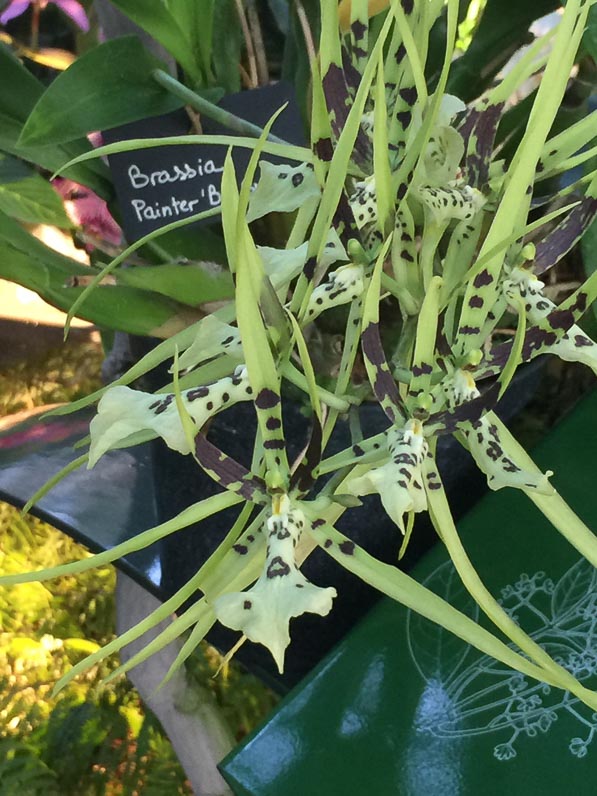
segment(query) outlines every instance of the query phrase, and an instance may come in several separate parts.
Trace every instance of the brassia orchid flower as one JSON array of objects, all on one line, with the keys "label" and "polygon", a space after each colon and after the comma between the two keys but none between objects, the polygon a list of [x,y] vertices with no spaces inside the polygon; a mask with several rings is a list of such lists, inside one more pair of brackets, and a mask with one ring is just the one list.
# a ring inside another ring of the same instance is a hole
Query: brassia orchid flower
[{"label": "brassia orchid flower", "polygon": [[82,31],[87,32],[89,29],[89,21],[86,13],[82,5],[76,0],[11,0],[0,15],[0,23],[4,25],[11,20],[21,15],[31,6],[37,5],[41,10],[45,9],[49,3],[55,5],[74,22]]},{"label": "brassia orchid flower", "polygon": [[[483,586],[461,546],[434,454],[440,435],[455,435],[496,490],[514,488],[528,494],[591,564],[597,564],[597,542],[554,489],[492,412],[519,365],[544,352],[585,363],[596,370],[597,348],[577,324],[597,294],[597,273],[558,306],[544,295],[542,278],[570,249],[597,215],[597,178],[593,172],[551,196],[539,221],[528,220],[535,185],[592,155],[575,155],[596,137],[597,124],[585,119],[550,138],[591,5],[590,0],[568,0],[547,58],[539,39],[505,77],[469,107],[446,92],[458,21],[457,0],[383,2],[351,1],[321,3],[321,34],[318,64],[314,65],[311,149],[288,149],[289,166],[263,163],[254,188],[256,170],[271,122],[258,141],[242,140],[254,152],[239,190],[232,158],[228,156],[222,176],[222,220],[229,265],[235,276],[235,300],[165,342],[111,386],[74,407],[100,400],[91,428],[90,467],[108,450],[158,436],[177,452],[191,454],[223,491],[95,560],[109,561],[242,500],[248,507],[234,527],[228,549],[214,553],[189,585],[206,596],[179,619],[181,631],[193,627],[183,658],[217,620],[268,647],[280,671],[290,639],[289,621],[307,612],[324,615],[331,611],[334,587],[308,583],[299,567],[317,545],[354,574],[416,611],[424,604],[427,616],[523,675],[566,689],[597,710],[597,695],[583,686],[518,626]],[[427,510],[465,585],[501,634],[492,634],[393,567],[376,560],[333,527],[338,518],[368,494],[375,494],[396,528],[396,547],[408,543],[414,517]],[[250,471],[210,442],[206,422],[236,401],[253,401],[258,423]],[[494,142],[509,95],[538,69],[545,69],[526,129],[511,162],[503,162]],[[352,444],[333,456],[325,453],[330,434],[353,404],[376,400],[386,416],[386,429],[372,437],[351,422]],[[303,452],[289,462],[282,393],[286,381],[302,392],[312,426],[295,447]],[[174,377],[184,370],[184,390],[173,384],[153,396],[127,385],[177,352]],[[319,373],[310,341],[316,328],[334,327],[342,345],[335,373]],[[445,61],[432,92],[424,79],[429,33],[446,7]],[[273,213],[288,213],[287,237],[279,248],[256,246],[249,224]],[[513,310],[516,321],[514,337],[503,343],[495,332]],[[169,630],[143,651],[145,656],[172,640]],[[78,157],[73,163],[120,150],[118,144]],[[376,13],[375,35],[369,36],[369,13]],[[11,575],[0,582],[17,582],[32,575]],[[58,569],[34,574],[37,579],[60,574]],[[156,147],[160,140],[138,141],[139,147]],[[94,564],[93,557],[76,565],[78,571]]]}]

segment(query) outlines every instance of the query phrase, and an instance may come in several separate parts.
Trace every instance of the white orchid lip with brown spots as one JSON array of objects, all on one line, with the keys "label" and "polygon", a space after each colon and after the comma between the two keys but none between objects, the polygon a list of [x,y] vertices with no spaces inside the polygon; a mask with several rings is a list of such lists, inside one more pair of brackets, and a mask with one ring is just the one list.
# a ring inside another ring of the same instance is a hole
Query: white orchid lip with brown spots
[{"label": "white orchid lip with brown spots", "polygon": [[387,444],[390,457],[386,463],[348,481],[345,489],[357,496],[379,493],[385,511],[404,534],[404,514],[411,512],[421,512],[427,510],[427,503],[421,467],[428,452],[428,445],[423,435],[423,429],[421,421],[410,419],[402,429],[392,428],[387,435]]},{"label": "white orchid lip with brown spots", "polygon": [[267,535],[267,552],[263,572],[254,585],[246,591],[224,594],[214,600],[213,607],[218,620],[227,627],[240,631],[250,640],[266,646],[270,651],[281,673],[283,672],[285,651],[290,642],[289,625],[290,620],[305,613],[312,613],[324,616],[330,612],[336,591],[333,587],[322,588],[310,583],[300,571],[295,560],[295,550],[306,522],[303,512],[298,508],[292,506],[287,495],[280,495],[272,500],[272,513],[265,525],[264,531]]}]

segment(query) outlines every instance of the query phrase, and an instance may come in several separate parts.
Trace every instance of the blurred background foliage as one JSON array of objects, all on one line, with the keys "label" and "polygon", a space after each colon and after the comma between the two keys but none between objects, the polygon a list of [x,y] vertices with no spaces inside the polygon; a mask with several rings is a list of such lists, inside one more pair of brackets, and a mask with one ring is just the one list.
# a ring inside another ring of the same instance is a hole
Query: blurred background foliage
[{"label": "blurred background foliage", "polygon": [[[93,668],[54,697],[53,684],[75,663],[114,637],[114,599],[115,569],[109,565],[79,576],[0,589],[0,794],[27,796],[131,796],[137,794],[161,796],[192,793],[169,742],[153,714],[145,709],[133,687],[124,676],[104,687],[99,682],[118,665],[114,658]],[[75,397],[96,387],[103,352],[96,343],[82,341],[3,369],[0,378],[0,416]],[[217,651],[205,644],[189,664],[189,677],[212,689],[238,740],[244,736],[274,705],[277,697],[234,664],[227,665],[214,677],[223,660]],[[88,552],[65,535],[33,517],[21,517],[17,510],[0,502],[0,574],[48,567],[86,556]]]}]

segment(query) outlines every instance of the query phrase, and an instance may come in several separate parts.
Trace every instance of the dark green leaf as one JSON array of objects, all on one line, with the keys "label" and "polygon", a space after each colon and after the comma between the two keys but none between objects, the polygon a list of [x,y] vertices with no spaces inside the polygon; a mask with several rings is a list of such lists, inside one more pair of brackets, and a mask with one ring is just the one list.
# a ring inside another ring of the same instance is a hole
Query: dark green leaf
[{"label": "dark green leaf", "polygon": [[[215,0],[170,0],[169,5],[170,12],[180,28],[187,33],[192,51],[198,64],[202,71],[203,83],[211,83],[211,58],[214,12]],[[218,0],[218,6],[222,0]]]},{"label": "dark green leaf", "polygon": [[190,263],[185,265],[179,264],[169,264],[154,266],[116,269],[113,273],[119,283],[156,292],[191,306],[198,306],[203,303],[231,298],[234,294],[233,282],[229,273],[209,263]]},{"label": "dark green leaf", "polygon": [[[584,234],[581,241],[581,248],[586,275],[589,276],[597,270],[597,219],[594,219],[589,227]],[[593,307],[593,312],[597,318],[597,302]]]},{"label": "dark green leaf", "polygon": [[[89,277],[92,273],[91,269],[48,248],[25,230],[16,222],[0,212],[0,277],[31,289],[55,307],[67,312],[82,291],[83,287],[70,287],[73,277]],[[80,316],[101,326],[129,332],[133,334],[161,334],[164,329],[176,331],[192,319],[188,317],[178,320],[178,314],[185,308],[170,299],[131,287],[110,285],[100,287],[90,295]]]},{"label": "dark green leaf", "polygon": [[[160,43],[170,52],[195,82],[199,82],[201,77],[195,56],[192,39],[193,33],[187,26],[192,20],[199,21],[192,8],[186,8],[185,20],[180,12],[183,6],[202,5],[203,11],[208,12],[209,3],[204,0],[176,0],[174,5],[178,12],[175,17],[164,2],[149,2],[145,0],[112,0],[113,4]],[[211,20],[206,19],[202,21],[209,29]]]},{"label": "dark green leaf", "polygon": [[[4,151],[52,171],[56,170],[68,160],[91,149],[89,142],[84,139],[72,142],[67,145],[17,148],[17,142],[28,116],[44,91],[43,85],[31,75],[6,47],[0,44],[0,150]],[[112,192],[107,167],[98,159],[68,169],[64,176],[86,185],[104,198],[108,198]]]},{"label": "dark green leaf", "polygon": [[40,224],[48,224],[66,228],[73,227],[65,212],[61,199],[48,182],[39,175],[35,174],[27,178],[11,183],[0,182],[0,210],[10,216],[27,223]]},{"label": "dark green leaf", "polygon": [[597,62],[597,5],[593,5],[589,12],[587,24],[582,42],[583,49]]},{"label": "dark green leaf", "polygon": [[183,103],[156,83],[152,77],[152,71],[164,66],[146,51],[136,37],[129,36],[107,42],[93,49],[76,61],[52,83],[36,104],[26,123],[18,143],[23,146],[56,144],[71,141],[94,130],[103,130],[150,116],[166,113],[180,107]]},{"label": "dark green leaf", "polygon": [[492,0],[488,0],[481,21],[470,45],[465,54],[453,64],[446,90],[467,102],[479,96],[510,57],[520,47],[529,41],[529,27],[534,21],[558,8],[561,4],[556,0]]},{"label": "dark green leaf", "polygon": [[288,0],[268,0],[268,5],[279,29],[284,35],[288,35],[290,27],[290,12]]},{"label": "dark green leaf", "polygon": [[228,94],[240,91],[240,68],[242,37],[238,15],[235,4],[235,0],[217,0],[214,9],[214,19],[212,57],[216,80],[217,84],[223,86]]}]

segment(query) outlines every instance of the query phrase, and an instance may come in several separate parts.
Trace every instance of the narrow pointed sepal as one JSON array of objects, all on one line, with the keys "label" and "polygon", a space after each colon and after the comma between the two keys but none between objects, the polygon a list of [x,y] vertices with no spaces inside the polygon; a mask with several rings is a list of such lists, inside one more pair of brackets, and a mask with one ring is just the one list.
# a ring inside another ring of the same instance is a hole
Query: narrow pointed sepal
[{"label": "narrow pointed sepal", "polygon": [[504,487],[510,487],[538,492],[545,495],[550,495],[554,493],[554,489],[549,482],[551,470],[544,474],[526,471],[516,464],[505,450],[497,427],[485,417],[470,425],[468,429],[463,431],[466,438],[469,450],[479,468],[487,477],[488,486],[495,491]]}]

